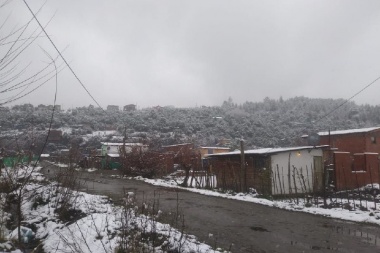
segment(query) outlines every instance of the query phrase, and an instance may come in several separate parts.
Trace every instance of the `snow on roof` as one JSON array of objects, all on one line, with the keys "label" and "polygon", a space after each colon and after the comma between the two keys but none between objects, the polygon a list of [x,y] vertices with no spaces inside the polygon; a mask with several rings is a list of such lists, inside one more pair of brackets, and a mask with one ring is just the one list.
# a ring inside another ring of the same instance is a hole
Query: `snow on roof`
[{"label": "snow on roof", "polygon": [[171,145],[161,146],[164,148],[169,147],[184,146],[188,145],[192,145],[192,143],[184,143],[180,144],[175,144]]},{"label": "snow on roof", "polygon": [[107,146],[124,146],[122,145],[129,146],[145,146],[141,143],[117,143],[105,142],[101,142],[102,145]]},{"label": "snow on roof", "polygon": [[[278,153],[285,152],[300,150],[309,149],[319,149],[328,147],[328,145],[325,145],[321,146],[305,146],[295,147],[275,148],[266,148],[250,150],[246,150],[245,149],[244,154],[252,154],[261,155]],[[229,152],[214,154],[210,154],[209,157],[219,156],[230,155],[240,155],[241,152],[239,151],[231,151],[233,152]]]},{"label": "snow on roof", "polygon": [[116,158],[121,156],[118,154],[114,154],[110,153],[106,155],[108,155],[110,157]]},{"label": "snow on roof", "polygon": [[[339,135],[348,134],[359,133],[363,133],[370,132],[371,131],[380,129],[380,127],[372,127],[370,128],[352,129],[344,130],[330,131],[330,135]],[[318,132],[318,135],[323,136],[329,135],[329,131],[324,131],[322,132]]]},{"label": "snow on roof", "polygon": [[200,148],[207,149],[223,149],[228,150],[231,148],[225,147],[202,147]]}]

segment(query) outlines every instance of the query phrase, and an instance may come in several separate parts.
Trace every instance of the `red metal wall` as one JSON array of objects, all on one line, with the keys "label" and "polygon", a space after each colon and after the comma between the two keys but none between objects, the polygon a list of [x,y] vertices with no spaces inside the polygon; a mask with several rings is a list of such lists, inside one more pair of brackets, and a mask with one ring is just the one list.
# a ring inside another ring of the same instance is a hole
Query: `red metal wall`
[{"label": "red metal wall", "polygon": [[330,145],[331,148],[336,148],[339,150],[338,151],[354,153],[360,153],[365,152],[366,144],[365,135],[363,134],[352,134],[348,135],[332,135],[331,137],[327,136],[321,136],[320,143],[322,145]]},{"label": "red metal wall", "polygon": [[364,153],[360,155],[352,155],[348,152],[334,152],[335,173],[336,183],[335,181],[337,191],[353,189],[369,184],[374,183],[379,183],[380,181],[379,164],[378,153]]},{"label": "red metal wall", "polygon": [[[380,153],[380,130],[373,131],[366,133],[356,133],[340,135],[322,136],[320,138],[320,145],[330,145],[332,149],[337,147],[338,151],[349,152],[352,154],[357,153],[372,152],[376,153]],[[375,137],[376,143],[372,143],[371,137]]]}]

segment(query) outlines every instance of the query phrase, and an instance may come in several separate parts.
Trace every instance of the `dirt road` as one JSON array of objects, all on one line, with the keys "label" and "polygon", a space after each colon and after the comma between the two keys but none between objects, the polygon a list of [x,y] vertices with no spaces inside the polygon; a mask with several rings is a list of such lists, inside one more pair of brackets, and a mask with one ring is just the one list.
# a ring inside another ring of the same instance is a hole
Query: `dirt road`
[{"label": "dirt road", "polygon": [[[185,217],[186,232],[197,236],[200,241],[204,241],[210,245],[229,249],[232,244],[231,252],[359,252],[363,253],[370,252],[380,252],[380,227],[364,224],[357,224],[304,213],[288,211],[246,202],[207,196],[185,191],[178,192],[179,200],[179,205]],[[83,190],[93,193],[107,195],[116,200],[123,196],[123,191],[134,191],[139,199],[153,199],[154,194],[159,200],[160,209],[165,212],[173,212],[177,207],[177,192],[173,189],[153,186],[137,180],[114,179],[110,177],[111,170],[106,172],[86,173],[81,175],[82,180],[86,181],[86,186]],[[42,171],[50,176],[57,168],[43,163],[45,167]],[[46,173],[49,167],[50,173]]]}]

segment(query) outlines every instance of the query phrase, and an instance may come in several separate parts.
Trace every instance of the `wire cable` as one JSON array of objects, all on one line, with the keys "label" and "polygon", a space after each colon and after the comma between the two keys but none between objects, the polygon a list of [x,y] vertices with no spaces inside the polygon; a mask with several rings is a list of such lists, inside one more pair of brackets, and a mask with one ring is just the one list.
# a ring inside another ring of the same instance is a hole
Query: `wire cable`
[{"label": "wire cable", "polygon": [[368,88],[372,85],[379,80],[380,80],[380,76],[379,76],[363,88],[357,92],[349,98],[347,99],[335,108],[330,111],[318,119],[319,120],[321,120],[327,117],[333,113],[344,105],[346,104],[358,95]]},{"label": "wire cable", "polygon": [[49,40],[52,45],[58,53],[69,69],[74,76],[84,89],[94,102],[104,111],[104,110],[97,101],[91,94],[79,78],[66,60],[61,53],[46,31],[42,25],[39,21],[34,13],[31,9],[26,0],[23,0],[23,1],[31,13],[38,24]]},{"label": "wire cable", "polygon": [[55,70],[55,92],[53,106],[52,112],[51,116],[48,130],[46,138],[43,146],[40,152],[39,151],[39,155],[33,166],[32,172],[37,165],[41,158],[41,156],[47,144],[50,134],[54,118],[55,111],[56,107],[56,102],[58,90],[58,70],[54,59],[45,51],[44,51],[45,53],[53,62]]}]

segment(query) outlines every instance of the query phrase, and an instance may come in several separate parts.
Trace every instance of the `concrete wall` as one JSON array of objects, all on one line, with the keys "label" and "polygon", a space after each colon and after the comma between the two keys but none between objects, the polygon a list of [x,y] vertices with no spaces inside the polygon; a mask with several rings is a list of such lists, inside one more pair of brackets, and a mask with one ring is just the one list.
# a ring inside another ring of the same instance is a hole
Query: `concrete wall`
[{"label": "concrete wall", "polygon": [[[108,145],[102,145],[101,150],[101,155],[112,154],[119,154],[119,150],[122,150],[123,145],[117,144],[114,145],[110,144]],[[148,146],[131,143],[126,143],[125,146],[125,152],[127,153],[131,153],[134,149],[137,150],[144,152],[145,152],[148,150]]]},{"label": "concrete wall", "polygon": [[309,192],[313,192],[315,182],[316,183],[322,183],[321,179],[316,181],[318,173],[315,173],[314,164],[314,157],[322,157],[322,149],[314,149],[312,150],[304,150],[280,153],[271,156],[272,184],[272,194],[274,195],[302,193]]}]

